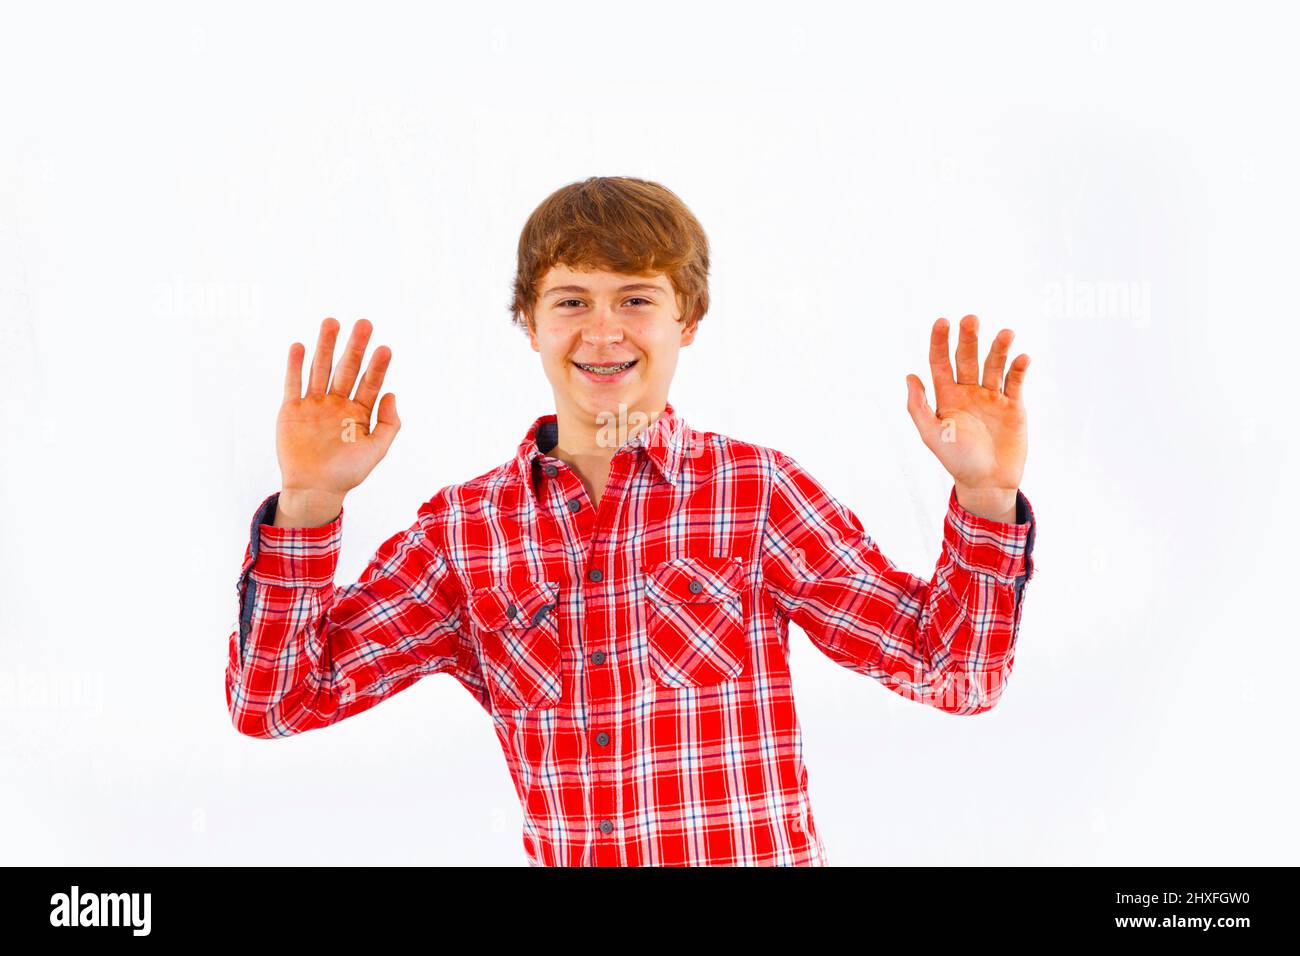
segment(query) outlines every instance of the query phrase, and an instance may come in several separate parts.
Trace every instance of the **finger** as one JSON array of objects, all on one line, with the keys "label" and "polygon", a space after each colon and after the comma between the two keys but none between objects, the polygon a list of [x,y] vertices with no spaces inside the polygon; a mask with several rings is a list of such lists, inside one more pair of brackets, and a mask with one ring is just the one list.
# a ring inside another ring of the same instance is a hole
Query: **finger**
[{"label": "finger", "polygon": [[297,400],[302,398],[302,364],[305,353],[305,346],[295,341],[290,347],[287,364],[284,387],[284,400]]},{"label": "finger", "polygon": [[1007,374],[1003,393],[1009,398],[1018,400],[1021,396],[1021,390],[1025,376],[1025,372],[1031,362],[1028,355],[1023,353],[1016,358]]},{"label": "finger", "polygon": [[949,324],[947,318],[939,318],[932,328],[929,360],[936,393],[936,401],[940,399],[955,382],[952,366],[949,357]]},{"label": "finger", "polygon": [[390,349],[385,346],[379,346],[372,354],[369,364],[358,388],[354,400],[363,406],[369,412],[374,406],[375,401],[379,394],[392,354]]},{"label": "finger", "polygon": [[330,392],[346,399],[350,398],[365,352],[366,346],[372,331],[372,325],[368,320],[360,319],[355,323],[344,352],[335,371],[330,387]]},{"label": "finger", "polygon": [[335,343],[340,324],[334,318],[326,318],[321,324],[307,392],[309,396],[323,397],[326,391],[332,366]]},{"label": "finger", "polygon": [[927,402],[923,383],[918,376],[910,374],[907,376],[908,398],[908,411],[924,442],[931,448],[937,437],[941,423]]},{"label": "finger", "polygon": [[401,424],[397,413],[395,396],[392,392],[385,394],[378,407],[378,420],[371,437],[377,444],[382,454],[386,454],[398,432]]},{"label": "finger", "polygon": [[978,351],[978,318],[972,314],[963,317],[960,323],[956,352],[957,384],[979,384]]},{"label": "finger", "polygon": [[983,387],[996,391],[1000,391],[1006,359],[1010,345],[1014,337],[1014,332],[1008,329],[1002,329],[993,341],[984,366]]}]

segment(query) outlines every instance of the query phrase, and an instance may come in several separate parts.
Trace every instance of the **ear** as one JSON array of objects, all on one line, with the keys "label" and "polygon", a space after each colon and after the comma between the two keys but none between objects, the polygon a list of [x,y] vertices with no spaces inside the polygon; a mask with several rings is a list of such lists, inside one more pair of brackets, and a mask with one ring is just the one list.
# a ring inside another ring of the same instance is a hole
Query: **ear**
[{"label": "ear", "polygon": [[522,314],[526,323],[531,346],[534,351],[540,351],[540,346],[537,338],[535,326],[532,317],[527,312],[523,312]]},{"label": "ear", "polygon": [[692,320],[684,324],[681,333],[680,346],[684,347],[690,344],[694,339],[698,325],[698,318],[693,317]]}]

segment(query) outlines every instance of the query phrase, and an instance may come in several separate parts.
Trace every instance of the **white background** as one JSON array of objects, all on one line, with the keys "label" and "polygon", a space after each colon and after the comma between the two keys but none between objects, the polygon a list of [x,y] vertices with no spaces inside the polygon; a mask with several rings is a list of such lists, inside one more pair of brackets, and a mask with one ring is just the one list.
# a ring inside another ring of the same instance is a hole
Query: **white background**
[{"label": "white background", "polygon": [[206,14],[158,6],[9,6],[0,40],[0,273],[3,516],[0,520],[0,858],[10,864],[453,863],[524,865],[519,808],[491,722],[453,678],[440,674],[330,729],[272,742],[238,736],[225,709],[223,674],[251,514],[279,484],[273,434],[289,342],[311,344],[322,317],[368,318],[395,355],[386,388],[396,391],[404,426],[389,456],[348,500],[339,584],[355,580],[376,548],[438,490],[506,461],[534,417],[554,410],[539,358],[506,314],[518,235],[528,213],[555,188],[590,175],[635,175],[667,184],[697,213],[713,244],[712,309],[682,359],[669,397],[691,425],[786,450],[851,507],[893,561],[928,578],[938,557],[949,478],[918,437],[905,408],[908,371],[928,384],[927,333],[935,317],[981,316],[981,359],[998,328],[1015,329],[1014,355],[1027,351],[1030,454],[1023,486],[1040,524],[1013,678],[994,712],[960,719],[904,699],[832,662],[792,630],[793,666],[815,818],[834,864],[1296,864],[1295,625],[1286,609],[1297,529],[1286,477],[1294,474],[1297,218],[1294,34],[1268,7],[1093,4],[1068,12],[1021,5],[705,4],[422,6],[230,5]]}]

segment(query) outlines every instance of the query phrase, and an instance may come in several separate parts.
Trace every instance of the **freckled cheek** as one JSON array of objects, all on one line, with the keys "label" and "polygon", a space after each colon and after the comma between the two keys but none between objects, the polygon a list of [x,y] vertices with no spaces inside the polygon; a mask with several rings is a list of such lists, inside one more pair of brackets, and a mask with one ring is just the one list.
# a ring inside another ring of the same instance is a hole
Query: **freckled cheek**
[{"label": "freckled cheek", "polygon": [[561,337],[557,335],[546,336],[539,336],[540,351],[544,359],[548,364],[563,365],[568,363],[568,356],[573,348]]}]

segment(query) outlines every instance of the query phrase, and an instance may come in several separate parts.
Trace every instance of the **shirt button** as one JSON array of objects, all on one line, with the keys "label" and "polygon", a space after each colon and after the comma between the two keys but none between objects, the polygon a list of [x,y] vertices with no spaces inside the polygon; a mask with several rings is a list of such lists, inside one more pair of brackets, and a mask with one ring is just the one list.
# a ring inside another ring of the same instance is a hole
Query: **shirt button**
[{"label": "shirt button", "polygon": [[594,582],[599,582],[603,576],[601,570],[598,568],[591,568],[588,573],[588,579]]},{"label": "shirt button", "polygon": [[606,657],[605,652],[598,650],[591,654],[591,660],[593,663],[598,665],[603,663]]},{"label": "shirt button", "polygon": [[571,499],[568,503],[568,507],[571,512],[575,512],[580,509],[581,505],[580,500],[575,498],[576,499]]},{"label": "shirt button", "polygon": [[702,583],[697,579],[692,579],[688,586],[691,593],[696,594],[700,593],[702,590]]},{"label": "shirt button", "polygon": [[603,833],[608,834],[612,832],[613,826],[612,821],[605,819],[600,822],[600,828]]},{"label": "shirt button", "polygon": [[599,746],[607,746],[610,739],[608,733],[604,732],[600,732],[596,737],[596,741]]},{"label": "shirt button", "polygon": [[558,474],[558,469],[553,465],[544,465],[544,473],[549,477],[554,477]]},{"label": "shirt button", "polygon": [[517,609],[515,605],[509,604],[506,610],[506,613],[508,617],[513,619],[517,614]]}]

